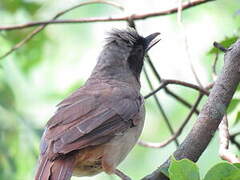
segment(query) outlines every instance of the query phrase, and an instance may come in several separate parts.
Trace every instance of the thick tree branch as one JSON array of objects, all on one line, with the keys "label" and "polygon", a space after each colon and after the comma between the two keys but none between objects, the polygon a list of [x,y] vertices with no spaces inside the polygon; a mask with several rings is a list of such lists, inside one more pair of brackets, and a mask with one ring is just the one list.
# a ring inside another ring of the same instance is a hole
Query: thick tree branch
[{"label": "thick tree branch", "polygon": [[[197,120],[192,129],[181,145],[179,147],[173,154],[176,159],[181,159],[186,158],[196,162],[207,147],[219,125],[234,94],[240,81],[240,38],[235,44],[231,46],[225,54],[224,58],[225,62],[223,68],[216,81],[211,91],[208,99],[206,103],[200,113]],[[161,172],[162,169],[168,169],[170,161],[169,159],[164,163],[155,171],[151,174],[142,179],[147,180],[161,180],[168,179]]]},{"label": "thick tree branch", "polygon": [[[178,7],[176,7],[171,9],[163,11],[147,13],[143,14],[134,14],[130,16],[109,17],[93,18],[83,18],[79,19],[59,20],[55,20],[41,21],[31,22],[23,24],[10,26],[2,26],[1,25],[0,30],[11,30],[22,29],[37,26],[48,24],[55,24],[74,23],[82,23],[101,22],[120,21],[126,21],[131,18],[131,19],[136,20],[141,20],[152,17],[167,15],[174,13],[176,13],[178,9]],[[212,0],[197,0],[193,1],[189,1],[185,2],[182,6],[182,9],[185,9],[190,8],[207,2],[214,1]]]}]

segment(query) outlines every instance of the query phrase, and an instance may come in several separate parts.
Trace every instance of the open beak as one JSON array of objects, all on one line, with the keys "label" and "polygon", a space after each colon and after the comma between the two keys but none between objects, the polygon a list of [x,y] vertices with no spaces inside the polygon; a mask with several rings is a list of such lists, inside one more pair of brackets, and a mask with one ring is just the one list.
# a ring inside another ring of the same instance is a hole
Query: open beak
[{"label": "open beak", "polygon": [[156,33],[154,33],[146,37],[145,36],[146,47],[145,52],[147,52],[147,51],[161,40],[159,36],[161,34],[158,32]]}]

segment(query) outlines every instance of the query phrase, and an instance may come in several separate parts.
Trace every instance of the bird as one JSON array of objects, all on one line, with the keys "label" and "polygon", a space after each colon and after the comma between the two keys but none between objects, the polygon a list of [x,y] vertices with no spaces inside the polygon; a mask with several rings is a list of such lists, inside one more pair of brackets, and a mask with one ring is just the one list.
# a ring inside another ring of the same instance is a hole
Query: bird
[{"label": "bird", "polygon": [[115,174],[124,180],[131,179],[126,175],[116,168],[125,158],[137,142],[143,128],[145,117],[144,99],[140,92],[140,76],[144,61],[144,57],[150,48],[154,46],[159,40],[160,33],[153,33],[146,37],[141,36],[132,28],[125,29],[112,29],[107,35],[105,44],[99,56],[96,64],[90,76],[82,87],[78,89],[57,105],[57,109],[55,113],[46,124],[40,143],[40,153],[35,176],[35,180],[69,180],[73,176],[92,176],[102,172],[109,174]]}]

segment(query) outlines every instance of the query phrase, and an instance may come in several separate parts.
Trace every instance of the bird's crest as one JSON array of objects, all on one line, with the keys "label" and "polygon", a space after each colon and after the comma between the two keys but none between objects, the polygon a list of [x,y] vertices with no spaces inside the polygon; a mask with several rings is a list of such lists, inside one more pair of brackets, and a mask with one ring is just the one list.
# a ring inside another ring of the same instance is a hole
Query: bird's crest
[{"label": "bird's crest", "polygon": [[135,29],[131,28],[126,28],[128,29],[121,30],[117,29],[113,29],[112,31],[108,33],[108,37],[106,39],[107,44],[108,44],[114,41],[123,41],[127,43],[128,43],[133,46],[140,41],[142,41],[144,38],[137,33]]}]

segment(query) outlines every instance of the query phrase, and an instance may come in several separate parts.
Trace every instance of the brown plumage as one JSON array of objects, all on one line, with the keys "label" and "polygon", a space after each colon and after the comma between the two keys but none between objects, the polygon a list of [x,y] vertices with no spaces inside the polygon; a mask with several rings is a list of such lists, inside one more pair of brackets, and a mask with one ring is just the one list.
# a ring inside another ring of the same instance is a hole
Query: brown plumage
[{"label": "brown plumage", "polygon": [[143,63],[144,53],[157,42],[152,40],[160,33],[156,33],[144,38],[139,35],[132,28],[127,30],[114,30],[107,39],[107,43],[99,57],[98,62],[86,84],[60,103],[57,111],[47,124],[41,140],[39,165],[36,173],[35,180],[69,180],[72,175],[81,176],[91,176],[104,171],[109,174],[116,173],[116,167],[126,156],[136,143],[141,133],[144,122],[144,103],[143,98],[140,93],[140,85],[139,78]]}]

